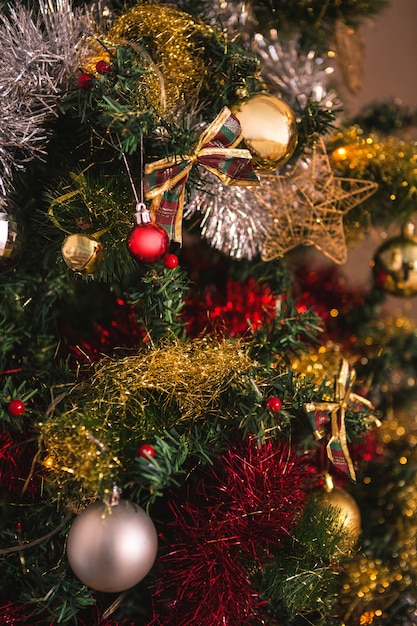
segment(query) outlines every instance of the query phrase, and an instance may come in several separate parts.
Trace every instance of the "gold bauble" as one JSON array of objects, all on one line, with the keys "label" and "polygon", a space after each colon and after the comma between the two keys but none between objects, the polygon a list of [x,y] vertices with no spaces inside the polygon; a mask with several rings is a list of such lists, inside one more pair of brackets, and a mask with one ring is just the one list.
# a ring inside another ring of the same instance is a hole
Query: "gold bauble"
[{"label": "gold bauble", "polygon": [[353,547],[357,540],[361,531],[361,515],[357,503],[351,495],[343,489],[333,486],[332,488],[323,490],[318,499],[323,508],[334,507],[339,522],[344,533],[344,540],[339,549],[343,552],[348,551]]},{"label": "gold bauble", "polygon": [[374,279],[377,286],[381,288],[384,292],[401,297],[409,297],[417,295],[417,239],[414,235],[414,229],[412,225],[407,225],[401,235],[389,239],[379,247],[372,263],[374,270]]},{"label": "gold bauble", "polygon": [[98,269],[104,257],[104,251],[100,242],[92,236],[78,233],[70,235],[64,239],[61,249],[62,257],[69,268],[75,272],[85,275],[92,274]]},{"label": "gold bauble", "polygon": [[252,155],[254,166],[262,170],[273,170],[285,164],[293,154],[298,141],[298,135],[296,121],[294,114],[288,105],[277,97],[266,93],[259,93],[249,97],[232,107],[232,111],[241,124],[242,132],[245,142]]}]

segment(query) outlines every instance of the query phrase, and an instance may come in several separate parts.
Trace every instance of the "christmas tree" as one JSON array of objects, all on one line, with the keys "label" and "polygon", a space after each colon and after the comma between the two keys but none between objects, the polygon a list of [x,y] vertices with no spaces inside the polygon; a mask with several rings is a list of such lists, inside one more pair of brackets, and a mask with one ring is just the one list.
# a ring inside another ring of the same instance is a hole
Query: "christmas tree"
[{"label": "christmas tree", "polygon": [[[417,146],[409,132],[416,115],[395,101],[374,103],[351,119],[345,112],[340,86],[353,92],[361,85],[362,24],[387,8],[385,0],[210,1],[69,4],[68,0],[36,0],[3,5],[0,25],[2,117],[0,137],[0,330],[1,624],[120,626],[334,626],[415,624],[417,572],[417,437],[416,406],[417,335],[412,319],[383,309],[388,297],[405,300],[417,295],[417,239],[412,232],[417,183]],[[388,235],[373,254],[373,284],[367,289],[350,286],[343,276],[344,263],[372,228]],[[327,262],[318,268],[311,263],[311,251]]]}]

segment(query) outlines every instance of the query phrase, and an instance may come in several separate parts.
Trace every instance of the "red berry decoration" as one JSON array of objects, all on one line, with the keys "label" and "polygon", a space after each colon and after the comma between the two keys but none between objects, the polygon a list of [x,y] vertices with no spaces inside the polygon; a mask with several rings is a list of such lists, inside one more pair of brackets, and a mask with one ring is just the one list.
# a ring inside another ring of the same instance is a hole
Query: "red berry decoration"
[{"label": "red berry decoration", "polygon": [[104,60],[99,60],[96,64],[96,71],[100,74],[104,75],[110,73],[112,70],[111,66]]},{"label": "red berry decoration", "polygon": [[14,399],[9,403],[7,407],[7,411],[11,416],[15,417],[19,416],[23,414],[26,408],[24,403],[19,399]]},{"label": "red berry decoration", "polygon": [[149,457],[154,457],[155,455],[155,450],[153,446],[149,444],[142,444],[138,449],[137,455],[142,458],[149,459]]},{"label": "red berry decoration", "polygon": [[173,254],[168,254],[164,257],[163,262],[164,264],[167,269],[173,269],[178,266],[179,262],[179,260],[177,256]]},{"label": "red berry decoration", "polygon": [[281,401],[278,397],[272,396],[267,399],[265,404],[267,409],[271,411],[272,412],[279,412],[282,406],[282,402]]},{"label": "red berry decoration", "polygon": [[153,222],[148,222],[136,225],[129,234],[127,238],[127,247],[130,254],[136,261],[140,261],[146,263],[154,263],[160,261],[166,254],[170,244],[169,237],[165,229]]},{"label": "red berry decoration", "polygon": [[91,75],[85,73],[81,73],[78,77],[77,82],[79,88],[85,90],[87,90],[91,87],[93,79]]}]

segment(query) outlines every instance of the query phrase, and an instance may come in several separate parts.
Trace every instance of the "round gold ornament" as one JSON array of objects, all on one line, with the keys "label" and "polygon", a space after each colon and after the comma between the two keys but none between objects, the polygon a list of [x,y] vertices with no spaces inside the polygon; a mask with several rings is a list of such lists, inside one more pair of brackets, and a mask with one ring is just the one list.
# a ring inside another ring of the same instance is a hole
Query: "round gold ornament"
[{"label": "round gold ornament", "polygon": [[117,504],[93,503],[77,516],[70,529],[67,541],[67,557],[74,574],[85,584],[95,590],[112,593],[129,589],[141,581],[148,573],[154,564],[158,547],[157,533],[152,521],[145,511],[138,506],[125,500],[118,500]]},{"label": "round gold ornament", "polygon": [[377,286],[381,288],[384,292],[401,297],[409,297],[417,295],[417,237],[414,236],[414,226],[408,223],[400,235],[389,239],[379,247],[372,263],[374,272],[374,279]]},{"label": "round gold ornament", "polygon": [[334,508],[337,515],[337,521],[340,522],[345,538],[340,548],[342,552],[348,551],[353,547],[357,540],[361,531],[361,515],[357,504],[353,497],[343,489],[332,485],[324,490],[318,499],[323,508],[329,507]]},{"label": "round gold ornament", "polygon": [[23,246],[24,234],[22,224],[15,212],[16,211],[11,210],[6,212],[0,212],[0,271],[8,270],[14,267],[21,257]]},{"label": "round gold ornament", "polygon": [[298,142],[298,136],[296,120],[294,114],[288,105],[277,97],[266,93],[259,93],[249,97],[232,107],[232,111],[239,120],[245,142],[252,155],[254,166],[262,170],[273,170],[285,164],[293,154]]},{"label": "round gold ornament", "polygon": [[104,257],[104,251],[100,242],[92,236],[79,233],[70,235],[66,237],[61,247],[61,251],[63,259],[69,268],[75,272],[85,275],[93,274],[99,267]]}]

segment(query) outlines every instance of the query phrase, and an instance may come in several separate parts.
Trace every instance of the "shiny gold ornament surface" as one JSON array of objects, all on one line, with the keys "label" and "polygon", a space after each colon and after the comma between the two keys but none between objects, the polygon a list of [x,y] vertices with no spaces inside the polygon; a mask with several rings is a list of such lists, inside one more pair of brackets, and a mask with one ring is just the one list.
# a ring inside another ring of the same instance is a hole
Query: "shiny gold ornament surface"
[{"label": "shiny gold ornament surface", "polygon": [[100,242],[92,236],[79,233],[70,235],[66,237],[61,247],[61,251],[63,259],[69,268],[75,272],[85,275],[94,273],[100,265],[104,257],[104,251]]},{"label": "shiny gold ornament surface", "polygon": [[293,154],[298,142],[298,134],[295,116],[290,107],[276,96],[265,93],[259,93],[249,97],[232,107],[232,111],[239,120],[242,128],[242,133],[246,144],[252,155],[254,164],[258,169],[271,171],[285,164]]},{"label": "shiny gold ornament surface", "polygon": [[331,478],[327,486],[320,495],[318,499],[323,508],[334,507],[338,520],[340,523],[345,537],[339,549],[343,552],[348,552],[355,544],[361,531],[361,516],[359,508],[353,497],[345,490],[333,485]]},{"label": "shiny gold ornament surface", "polygon": [[377,286],[381,288],[384,292],[401,297],[409,297],[417,295],[417,237],[414,236],[414,225],[408,224],[400,235],[389,239],[378,248],[372,263],[374,271],[374,279]]}]

